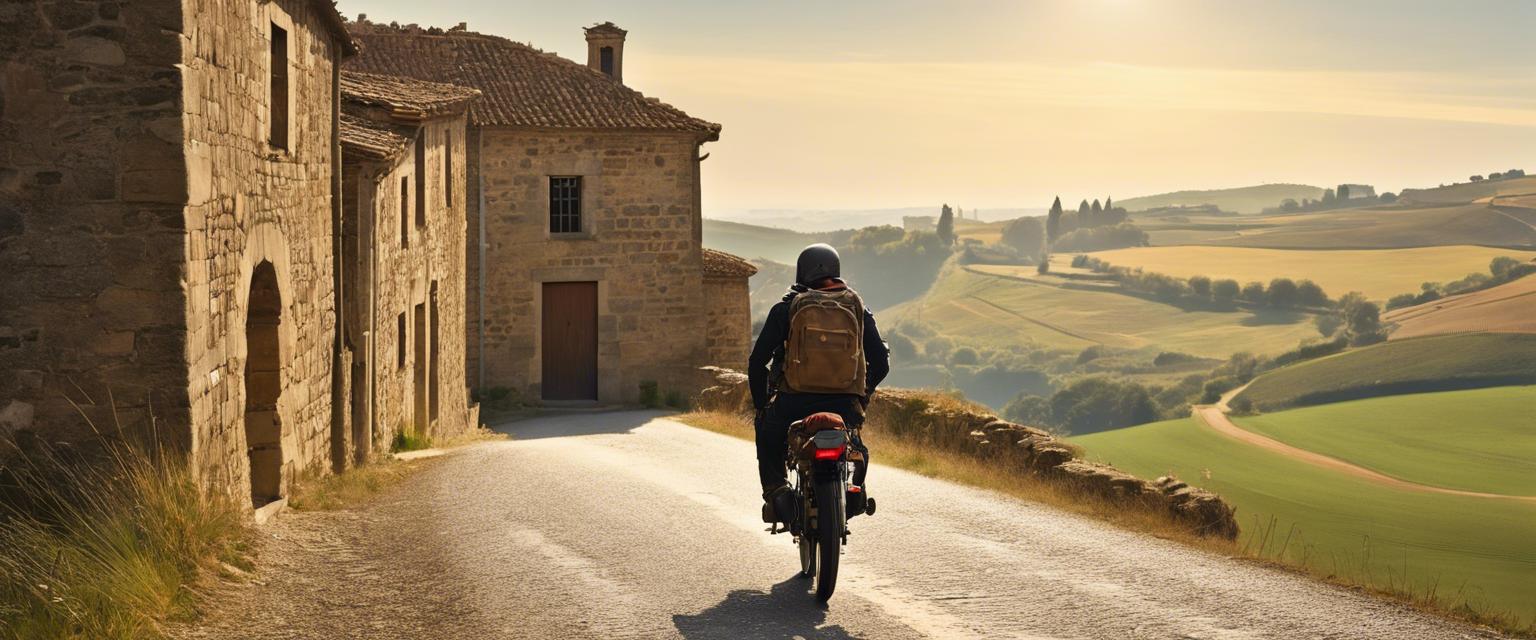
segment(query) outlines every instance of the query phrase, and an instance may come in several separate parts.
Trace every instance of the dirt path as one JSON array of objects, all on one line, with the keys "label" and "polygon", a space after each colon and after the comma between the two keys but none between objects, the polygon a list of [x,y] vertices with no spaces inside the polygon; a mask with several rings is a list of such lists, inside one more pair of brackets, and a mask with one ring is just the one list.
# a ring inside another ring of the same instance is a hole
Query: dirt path
[{"label": "dirt path", "polygon": [[1291,445],[1258,433],[1241,428],[1230,419],[1228,402],[1248,387],[1244,385],[1223,395],[1219,403],[1215,405],[1200,405],[1193,408],[1194,416],[1201,422],[1222,434],[1245,443],[1311,464],[1402,490],[1473,497],[1536,502],[1536,496],[1517,496],[1460,490],[1416,483],[1380,473],[1339,459]]},{"label": "dirt path", "polygon": [[264,530],[257,575],[222,598],[201,627],[177,632],[180,638],[384,638],[497,640],[503,638],[886,639],[944,638],[1093,639],[1498,638],[1492,634],[1287,572],[1190,548],[1035,504],[876,465],[869,484],[880,500],[879,515],[853,519],[836,595],[828,607],[817,607],[797,573],[798,555],[787,535],[769,536],[758,519],[759,497],[752,444],[643,413],[550,416],[509,426],[513,440],[475,444],[441,459],[359,511],[285,514]]}]

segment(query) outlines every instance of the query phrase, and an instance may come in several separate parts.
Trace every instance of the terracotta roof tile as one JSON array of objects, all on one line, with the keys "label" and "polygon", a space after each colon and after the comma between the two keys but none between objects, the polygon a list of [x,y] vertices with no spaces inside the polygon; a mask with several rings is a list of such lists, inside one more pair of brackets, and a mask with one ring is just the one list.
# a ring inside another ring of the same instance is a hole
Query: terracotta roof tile
[{"label": "terracotta roof tile", "polygon": [[340,136],[345,154],[355,154],[374,159],[389,159],[402,153],[413,137],[411,128],[385,124],[344,112],[341,116]]},{"label": "terracotta roof tile", "polygon": [[480,96],[480,91],[471,88],[404,77],[372,74],[348,70],[341,73],[341,86],[344,100],[350,103],[389,108],[395,116],[405,119],[415,119],[462,112],[466,104]]},{"label": "terracotta roof tile", "polygon": [[556,128],[670,130],[696,133],[710,140],[719,138],[720,125],[695,118],[676,108],[646,96],[586,66],[501,37],[456,30],[444,32],[352,22],[348,25],[364,52],[348,64],[355,70],[451,83],[481,90],[484,97],[470,105],[470,118],[475,125]]},{"label": "terracotta roof tile", "polygon": [[706,276],[725,277],[750,277],[758,272],[758,268],[745,260],[732,254],[707,248],[703,250],[703,271]]}]

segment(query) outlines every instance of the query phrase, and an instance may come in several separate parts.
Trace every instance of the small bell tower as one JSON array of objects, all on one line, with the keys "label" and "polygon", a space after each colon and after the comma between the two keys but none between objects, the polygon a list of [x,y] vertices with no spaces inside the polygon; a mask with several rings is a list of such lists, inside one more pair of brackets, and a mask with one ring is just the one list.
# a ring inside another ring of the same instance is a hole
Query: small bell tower
[{"label": "small bell tower", "polygon": [[627,31],[618,27],[611,22],[604,22],[584,29],[585,37],[588,44],[588,66],[622,83],[623,49]]}]

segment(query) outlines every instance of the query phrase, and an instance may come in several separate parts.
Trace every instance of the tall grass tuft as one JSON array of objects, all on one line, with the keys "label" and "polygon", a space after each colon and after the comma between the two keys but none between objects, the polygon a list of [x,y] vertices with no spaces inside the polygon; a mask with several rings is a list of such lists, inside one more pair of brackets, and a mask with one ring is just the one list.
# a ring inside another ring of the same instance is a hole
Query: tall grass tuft
[{"label": "tall grass tuft", "polygon": [[0,540],[0,638],[152,638],[162,636],[163,622],[192,617],[202,600],[197,587],[201,575],[221,562],[249,566],[242,556],[251,538],[242,503],[222,487],[199,480],[184,455],[153,445],[116,440],[92,447],[92,451],[30,443],[0,442]]}]

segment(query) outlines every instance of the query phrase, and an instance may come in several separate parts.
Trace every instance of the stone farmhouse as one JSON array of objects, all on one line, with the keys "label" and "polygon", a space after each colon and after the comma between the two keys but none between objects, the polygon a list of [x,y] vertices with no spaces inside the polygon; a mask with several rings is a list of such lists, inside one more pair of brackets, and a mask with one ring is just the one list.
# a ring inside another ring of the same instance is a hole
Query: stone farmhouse
[{"label": "stone farmhouse", "polygon": [[[733,256],[701,249],[699,149],[720,130],[621,85],[624,32],[606,24],[588,30],[591,68],[497,38],[458,31],[440,34],[346,23],[329,0],[78,0],[0,4],[0,395],[0,436],[78,442],[114,432],[152,433],[189,454],[203,478],[246,491],[254,507],[280,501],[297,478],[362,463],[403,435],[447,437],[479,423],[469,388],[505,385],[548,400],[634,402],[642,380],[680,386],[699,365],[743,361],[749,332],[746,280],[755,269]],[[373,50],[359,61],[359,39]]]},{"label": "stone farmhouse", "polygon": [[585,29],[589,52],[586,66],[500,37],[469,32],[462,25],[447,31],[374,24],[361,17],[349,26],[364,50],[351,69],[444,82],[480,89],[484,96],[470,105],[467,145],[468,188],[467,368],[472,387],[507,387],[546,402],[634,402],[643,382],[656,382],[663,389],[687,387],[701,362],[744,362],[750,325],[745,289],[754,267],[734,257],[703,251],[700,193],[701,146],[719,137],[720,128],[623,85],[625,31],[607,23]]},{"label": "stone farmhouse", "polygon": [[468,106],[480,93],[473,89],[409,79],[342,71],[343,107],[340,115],[343,167],[342,263],[345,300],[343,340],[351,354],[350,429],[341,435],[354,462],[365,462],[370,452],[387,447],[399,434],[427,438],[433,435],[459,433],[478,422],[469,407],[464,366],[465,236],[465,137]]}]

